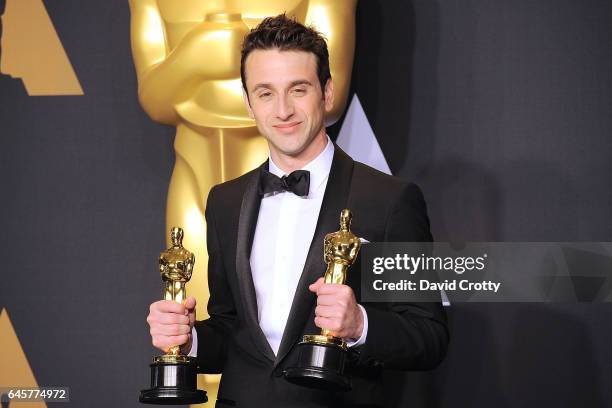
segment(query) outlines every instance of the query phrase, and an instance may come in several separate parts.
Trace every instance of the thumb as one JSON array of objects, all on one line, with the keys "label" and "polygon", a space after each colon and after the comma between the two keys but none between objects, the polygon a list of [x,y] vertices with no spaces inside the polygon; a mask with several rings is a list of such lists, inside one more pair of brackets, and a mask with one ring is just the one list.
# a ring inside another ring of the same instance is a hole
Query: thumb
[{"label": "thumb", "polygon": [[193,297],[188,297],[185,301],[184,307],[190,312],[192,312],[196,305],[196,299]]},{"label": "thumb", "polygon": [[321,276],[318,280],[310,285],[309,286],[309,290],[316,293],[320,287],[324,282],[323,276],[322,278]]},{"label": "thumb", "polygon": [[[186,314],[189,318],[190,325],[192,328],[194,324],[196,319],[196,309],[195,311],[196,302],[195,298],[191,297],[188,297],[185,302]],[[191,343],[191,339],[189,337],[188,343]]]}]

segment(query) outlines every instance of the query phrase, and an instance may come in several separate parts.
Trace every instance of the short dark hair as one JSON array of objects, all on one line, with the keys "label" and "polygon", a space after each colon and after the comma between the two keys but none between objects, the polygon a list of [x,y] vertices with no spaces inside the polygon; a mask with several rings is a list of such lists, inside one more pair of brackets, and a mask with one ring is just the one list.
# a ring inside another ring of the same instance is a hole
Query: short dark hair
[{"label": "short dark hair", "polygon": [[273,17],[267,17],[247,34],[243,42],[241,54],[241,77],[243,89],[248,93],[246,85],[245,64],[248,55],[254,50],[278,49],[282,51],[303,51],[315,54],[317,61],[317,73],[323,95],[327,82],[331,77],[327,44],[323,35],[311,27],[307,27],[292,18],[288,18],[284,13]]}]

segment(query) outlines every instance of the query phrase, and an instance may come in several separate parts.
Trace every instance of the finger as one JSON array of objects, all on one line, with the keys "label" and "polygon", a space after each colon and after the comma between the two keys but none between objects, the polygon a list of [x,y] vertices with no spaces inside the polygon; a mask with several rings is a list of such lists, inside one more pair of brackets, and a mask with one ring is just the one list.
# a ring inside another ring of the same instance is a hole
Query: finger
[{"label": "finger", "polygon": [[317,306],[332,306],[338,304],[338,300],[337,296],[331,295],[319,295],[317,298]]},{"label": "finger", "polygon": [[191,332],[191,327],[188,325],[176,324],[168,325],[161,324],[151,327],[150,332],[152,336],[160,335],[167,336],[175,336],[180,335],[187,334]]},{"label": "finger", "polygon": [[328,318],[340,317],[340,312],[337,307],[331,306],[324,306],[320,305],[315,308],[315,316],[319,317]]},{"label": "finger", "polygon": [[315,325],[321,329],[325,329],[336,332],[337,331],[341,328],[340,323],[337,319],[333,318],[319,317],[315,317]]},{"label": "finger", "polygon": [[178,345],[179,346],[186,343],[189,339],[189,335],[185,334],[181,335],[173,336],[168,337],[169,342],[169,346],[174,346]]},{"label": "finger", "polygon": [[174,324],[183,324],[187,325],[191,322],[188,316],[172,313],[155,313],[157,314],[152,314],[152,318],[150,324],[155,324],[155,323],[167,325]]},{"label": "finger", "polygon": [[340,294],[349,293],[349,290],[353,291],[352,290],[349,286],[340,284],[326,283],[327,284],[323,284],[318,288],[317,293],[317,295],[338,294],[336,293]]},{"label": "finger", "polygon": [[186,310],[185,306],[179,303],[169,300],[162,300],[156,302],[152,304],[150,308],[151,312],[156,311],[164,313],[175,313],[179,314],[184,315]]},{"label": "finger", "polygon": [[324,280],[321,276],[319,279],[310,285],[309,286],[309,290],[313,292],[317,292],[319,288],[323,283],[324,285]]}]

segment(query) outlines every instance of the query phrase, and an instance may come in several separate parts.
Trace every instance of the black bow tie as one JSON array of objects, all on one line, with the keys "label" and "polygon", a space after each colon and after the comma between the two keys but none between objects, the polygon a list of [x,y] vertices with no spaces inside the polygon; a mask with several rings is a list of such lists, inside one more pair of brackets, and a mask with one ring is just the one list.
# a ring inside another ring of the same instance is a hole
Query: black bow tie
[{"label": "black bow tie", "polygon": [[262,169],[260,176],[260,180],[259,193],[262,195],[270,193],[285,191],[289,191],[301,197],[307,196],[309,192],[310,174],[308,170],[297,170],[285,176],[279,177],[269,172],[268,170]]}]

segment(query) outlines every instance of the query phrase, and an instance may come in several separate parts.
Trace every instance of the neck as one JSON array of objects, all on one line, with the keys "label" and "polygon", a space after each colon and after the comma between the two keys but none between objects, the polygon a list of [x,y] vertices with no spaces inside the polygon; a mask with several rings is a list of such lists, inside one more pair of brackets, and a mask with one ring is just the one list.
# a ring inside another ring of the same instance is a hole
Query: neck
[{"label": "neck", "polygon": [[277,166],[286,173],[290,173],[294,171],[302,168],[317,157],[326,147],[328,139],[324,128],[319,132],[307,147],[299,153],[293,156],[284,154],[273,149],[270,149],[270,154],[272,159]]}]

